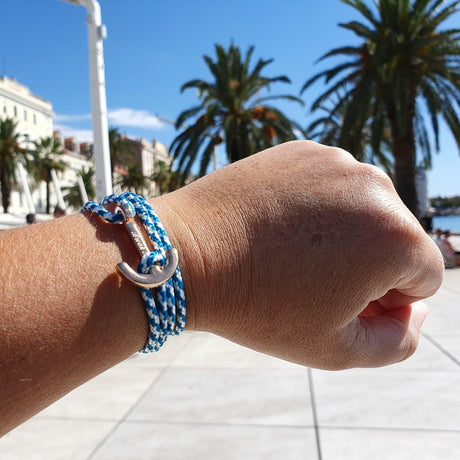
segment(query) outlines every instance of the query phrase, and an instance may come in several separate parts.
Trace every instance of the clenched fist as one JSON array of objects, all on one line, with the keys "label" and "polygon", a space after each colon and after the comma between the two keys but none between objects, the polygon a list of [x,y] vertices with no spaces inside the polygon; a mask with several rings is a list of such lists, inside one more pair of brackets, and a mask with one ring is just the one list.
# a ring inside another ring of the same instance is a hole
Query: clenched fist
[{"label": "clenched fist", "polygon": [[426,307],[418,301],[432,295],[438,288],[442,280],[443,262],[437,248],[399,198],[389,178],[378,168],[360,163],[344,151],[305,141],[296,141],[275,147],[229,166],[161,199],[161,203],[170,208],[167,219],[182,248],[191,328],[213,332],[254,349],[309,366],[332,369],[360,366],[379,366],[406,359],[416,348],[421,325],[427,313]]}]

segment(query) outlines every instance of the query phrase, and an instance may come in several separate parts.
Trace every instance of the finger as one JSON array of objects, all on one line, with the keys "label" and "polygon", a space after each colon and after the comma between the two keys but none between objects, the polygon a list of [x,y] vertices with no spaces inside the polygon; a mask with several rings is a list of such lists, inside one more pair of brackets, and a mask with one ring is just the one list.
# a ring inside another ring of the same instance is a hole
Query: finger
[{"label": "finger", "polygon": [[402,361],[412,355],[417,347],[422,325],[428,313],[428,307],[420,301],[412,304],[386,310],[377,316],[365,316],[356,318],[344,331],[345,336],[353,336],[352,345],[349,349],[350,367],[377,367]]},{"label": "finger", "polygon": [[[386,294],[370,303],[369,305],[375,304],[379,305],[382,309],[392,309],[401,307],[427,298],[433,295],[439,288],[443,280],[444,268],[444,263],[438,249],[431,239],[424,234],[415,246],[416,250],[410,251],[409,263],[400,263],[404,270],[402,275],[394,282],[393,287]],[[367,316],[363,311],[362,316]]]},{"label": "finger", "polygon": [[385,310],[397,308],[414,303],[426,297],[427,295],[422,297],[421,295],[408,295],[403,293],[396,289],[389,290],[383,297],[374,302],[381,306],[381,310],[382,314]]},{"label": "finger", "polygon": [[394,306],[399,306],[432,296],[439,288],[442,282],[444,273],[444,262],[439,250],[431,238],[423,234],[419,241],[413,246],[417,249],[411,251],[413,259],[410,265],[411,269],[406,269],[406,273],[399,280],[394,287],[395,289],[387,294],[385,301],[389,306],[393,302]]},{"label": "finger", "polygon": [[388,307],[382,304],[381,304],[380,300],[378,301],[371,301],[364,310],[360,313],[359,312],[359,317],[375,316],[379,316],[381,315],[388,310]]}]

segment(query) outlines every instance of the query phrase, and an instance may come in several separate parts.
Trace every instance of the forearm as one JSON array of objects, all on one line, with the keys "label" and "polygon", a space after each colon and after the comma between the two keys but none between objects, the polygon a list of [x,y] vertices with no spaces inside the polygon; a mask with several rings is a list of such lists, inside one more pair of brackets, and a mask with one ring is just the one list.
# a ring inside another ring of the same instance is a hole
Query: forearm
[{"label": "forearm", "polygon": [[[136,267],[139,257],[123,226],[103,223],[98,217],[79,214],[46,223],[34,225],[0,234],[1,263],[0,268],[0,329],[0,434],[12,428],[77,386],[124,359],[144,346],[148,332],[148,323],[139,289],[119,276],[115,270],[116,264],[123,260]],[[173,218],[164,199],[157,210],[169,232],[168,217]],[[172,243],[177,246],[172,232],[169,233]]]}]

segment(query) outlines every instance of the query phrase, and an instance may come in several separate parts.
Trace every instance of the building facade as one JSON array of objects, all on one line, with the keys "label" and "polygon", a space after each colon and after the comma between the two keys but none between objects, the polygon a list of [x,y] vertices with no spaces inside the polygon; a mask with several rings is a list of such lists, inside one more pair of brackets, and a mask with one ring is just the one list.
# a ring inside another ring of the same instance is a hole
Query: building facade
[{"label": "building facade", "polygon": [[17,128],[20,133],[28,136],[30,141],[33,141],[53,135],[53,115],[52,104],[48,101],[40,97],[35,95],[25,86],[16,81],[17,80],[2,76],[0,79],[0,119],[11,118],[17,122]]},{"label": "building facade", "polygon": [[[21,146],[26,147],[31,147],[33,141],[38,141],[42,138],[56,136],[60,137],[59,133],[53,131],[53,108],[50,102],[34,94],[25,86],[14,79],[3,76],[0,79],[0,119],[11,118],[17,123],[17,130],[21,137]],[[52,209],[57,205],[62,205],[62,200],[60,194],[60,187],[74,185],[77,180],[76,171],[83,167],[92,165],[85,156],[80,154],[78,142],[74,139],[61,139],[61,143],[65,148],[65,154],[60,158],[69,166],[64,173],[57,173],[57,183],[51,184],[51,192],[50,201]],[[18,182],[13,188],[10,199],[11,203],[9,214],[23,216],[31,212],[44,213],[46,205],[46,187],[44,183],[36,184],[29,176],[25,177],[32,199],[32,209],[26,198],[25,184],[21,180],[21,175],[17,173]]]},{"label": "building facade", "polygon": [[[3,76],[0,80],[0,119],[11,118],[17,123],[17,130],[21,137],[21,146],[26,147],[31,147],[34,141],[53,136],[60,138],[65,154],[58,158],[67,164],[65,172],[56,172],[50,187],[50,207],[51,211],[58,205],[65,208],[62,195],[61,189],[74,186],[77,182],[77,171],[95,166],[89,159],[87,154],[90,148],[89,143],[79,143],[79,139],[62,137],[60,133],[53,130],[53,108],[51,102],[33,94],[29,89],[14,79]],[[40,214],[45,213],[46,205],[46,186],[44,182],[37,184],[27,175],[17,173],[17,183],[13,188],[10,199],[9,215],[25,222],[25,216],[32,212]],[[125,139],[128,143],[133,154],[133,159],[144,176],[151,178],[160,160],[170,167],[172,159],[165,145],[155,140],[151,143],[142,138],[133,139],[126,136]],[[150,198],[160,194],[157,186],[153,181],[149,181],[149,186],[143,193]],[[127,173],[127,165],[115,165],[114,171],[116,177]],[[0,209],[0,228],[8,228],[1,226],[6,217]],[[121,192],[120,188],[115,185],[114,192]],[[69,208],[66,212],[74,212],[79,210]],[[30,192],[31,199],[27,199],[27,188]],[[47,217],[41,216],[42,220]]]},{"label": "building facade", "polygon": [[[154,139],[152,143],[142,138],[133,139],[133,138],[126,137],[126,139],[129,143],[133,154],[135,163],[137,164],[141,173],[150,179],[154,173],[159,161],[163,162],[168,166],[170,166],[172,162],[172,157],[169,153],[168,148],[164,144]],[[160,195],[160,192],[156,184],[151,180],[148,190],[145,191],[145,195],[150,198]],[[121,175],[125,172],[122,167],[118,169],[118,170]]]}]

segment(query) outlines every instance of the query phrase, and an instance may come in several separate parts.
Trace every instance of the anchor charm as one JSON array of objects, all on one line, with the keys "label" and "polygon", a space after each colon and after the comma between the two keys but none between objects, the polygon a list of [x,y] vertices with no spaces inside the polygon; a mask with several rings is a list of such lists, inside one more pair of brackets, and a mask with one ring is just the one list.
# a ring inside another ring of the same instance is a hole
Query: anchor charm
[{"label": "anchor charm", "polygon": [[[143,288],[154,288],[163,284],[173,276],[178,266],[178,254],[176,248],[172,248],[166,251],[167,263],[163,268],[156,265],[152,266],[149,273],[143,274],[136,271],[125,262],[120,262],[116,268],[120,275],[137,286]],[[124,204],[119,204],[118,208],[122,215],[124,220],[123,222],[131,239],[141,255],[142,256],[148,256],[151,252],[140,230],[135,221],[134,216],[129,206]]]}]

